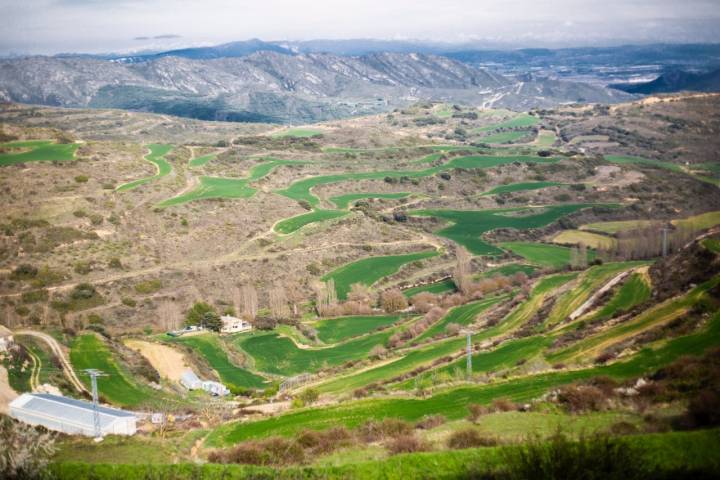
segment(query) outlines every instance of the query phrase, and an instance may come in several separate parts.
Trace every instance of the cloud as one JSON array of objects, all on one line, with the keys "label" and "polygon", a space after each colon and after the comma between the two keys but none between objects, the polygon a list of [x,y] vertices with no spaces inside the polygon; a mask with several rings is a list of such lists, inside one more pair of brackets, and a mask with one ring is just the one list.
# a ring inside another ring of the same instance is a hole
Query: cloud
[{"label": "cloud", "polygon": [[151,38],[156,39],[175,39],[182,38],[182,36],[181,35],[171,34],[165,34],[161,35],[157,35]]}]

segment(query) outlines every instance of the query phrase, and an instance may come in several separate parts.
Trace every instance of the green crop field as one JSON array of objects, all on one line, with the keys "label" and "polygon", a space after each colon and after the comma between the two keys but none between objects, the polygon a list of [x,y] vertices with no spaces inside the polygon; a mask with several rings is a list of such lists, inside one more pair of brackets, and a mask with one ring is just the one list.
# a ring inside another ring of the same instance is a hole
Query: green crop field
[{"label": "green crop field", "polygon": [[678,220],[673,220],[672,223],[679,227],[688,227],[697,230],[701,230],[713,227],[720,224],[720,211],[713,211]]},{"label": "green crop field", "polygon": [[708,327],[702,332],[672,339],[655,350],[645,349],[634,355],[630,359],[609,365],[583,369],[545,373],[515,378],[479,386],[471,386],[447,389],[425,399],[392,398],[384,399],[372,399],[342,403],[338,405],[307,409],[253,422],[232,423],[223,425],[211,433],[206,442],[212,446],[232,444],[248,439],[276,435],[293,435],[303,429],[325,429],[336,426],[356,427],[370,419],[387,418],[398,418],[410,421],[416,421],[425,415],[442,414],[450,420],[464,418],[468,414],[467,406],[471,403],[487,404],[498,398],[508,398],[517,402],[525,402],[538,397],[551,389],[580,380],[603,375],[621,379],[645,374],[671,362],[683,355],[701,354],[707,349],[720,344],[720,312],[715,314]]},{"label": "green crop field", "polygon": [[86,386],[90,388],[90,378],[82,373],[83,369],[97,368],[108,375],[98,379],[98,391],[102,397],[113,404],[130,407],[135,406],[149,399],[151,395],[148,389],[136,385],[131,379],[130,375],[124,371],[116,362],[110,349],[95,334],[85,334],[75,338],[71,346],[70,358],[73,368]]},{"label": "green crop field", "polygon": [[318,130],[302,128],[289,128],[291,129],[284,130],[271,136],[276,137],[287,137],[304,138],[308,138],[317,136],[322,135],[322,132]]},{"label": "green crop field", "polygon": [[354,193],[352,194],[348,194],[331,197],[329,200],[335,204],[340,209],[347,209],[350,203],[359,200],[368,198],[387,199],[399,199],[404,198],[410,195],[410,193]]},{"label": "green crop field", "polygon": [[455,158],[442,165],[431,167],[421,170],[399,171],[386,171],[366,172],[326,175],[307,178],[296,181],[284,189],[275,192],[297,201],[304,200],[313,206],[317,206],[321,200],[311,193],[311,189],[316,186],[357,180],[378,180],[387,177],[396,178],[405,176],[411,178],[421,178],[456,168],[473,169],[483,169],[515,162],[526,163],[530,162],[541,163],[555,163],[559,159],[524,155],[502,156],[486,156],[475,155]]},{"label": "green crop field", "polygon": [[669,162],[638,157],[628,156],[608,155],[604,158],[612,163],[641,165],[652,166],[682,173],[684,170],[679,165]]},{"label": "green crop field", "polygon": [[384,316],[356,316],[342,317],[333,319],[321,320],[315,323],[315,327],[317,331],[319,339],[326,343],[336,343],[371,332],[379,328],[389,326],[399,321],[401,317],[397,315],[386,315]]},{"label": "green crop field", "polygon": [[521,114],[509,120],[505,121],[501,123],[491,125],[479,128],[477,131],[482,132],[487,132],[497,130],[503,128],[526,128],[534,126],[539,123],[539,119],[533,116],[525,114]]},{"label": "green crop field", "polygon": [[216,199],[223,198],[230,199],[247,198],[251,197],[256,193],[256,189],[250,186],[250,183],[259,179],[267,175],[274,169],[280,166],[299,163],[294,161],[269,159],[263,161],[250,169],[248,177],[242,178],[214,177],[204,176],[200,177],[200,185],[191,191],[181,195],[170,198],[159,203],[157,207],[164,208],[204,199]]},{"label": "green crop field", "polygon": [[449,324],[457,324],[462,326],[466,326],[474,322],[481,313],[502,302],[508,299],[509,295],[488,298],[452,308],[444,317],[434,324],[414,340],[421,341],[431,338],[438,334],[444,333]]},{"label": "green crop field", "polygon": [[365,358],[374,346],[384,344],[392,334],[392,328],[384,331],[368,335],[329,347],[321,348],[298,348],[291,339],[273,334],[258,334],[240,337],[236,342],[238,346],[255,360],[255,367],[260,371],[274,374],[290,376],[306,372],[313,372],[325,367],[339,365],[348,361]]},{"label": "green crop field", "polygon": [[585,318],[588,321],[594,321],[612,318],[616,315],[627,311],[634,307],[643,303],[649,299],[651,292],[650,287],[642,274],[633,273],[613,295],[606,304]]},{"label": "green crop field", "polygon": [[548,130],[540,130],[534,142],[537,147],[542,148],[548,148],[552,147],[557,140],[557,136],[554,131]]},{"label": "green crop field", "polygon": [[419,293],[426,292],[436,294],[441,294],[455,291],[456,287],[454,281],[451,279],[446,279],[441,281],[425,285],[409,288],[403,291],[404,295],[409,298]]},{"label": "green crop field", "polygon": [[267,386],[266,381],[264,378],[251,372],[246,369],[234,365],[230,360],[218,337],[212,334],[206,334],[187,337],[168,337],[163,340],[184,345],[185,345],[197,351],[219,375],[220,379],[228,388],[236,390],[246,388],[253,388],[258,389]]},{"label": "green crop field", "polygon": [[[570,248],[554,245],[526,242],[505,242],[498,245],[504,249],[506,249],[532,263],[537,265],[555,268],[561,268],[570,263]],[[588,260],[594,259],[594,251],[588,251]]]},{"label": "green crop field", "polygon": [[499,132],[477,138],[478,143],[479,142],[491,144],[501,144],[512,143],[530,135],[531,131],[527,130],[522,130],[516,131]]},{"label": "green crop field", "polygon": [[0,166],[6,166],[21,163],[40,161],[67,161],[75,159],[75,153],[79,145],[75,143],[65,144],[59,144],[49,140],[33,140],[31,141],[18,141],[3,143],[0,144],[0,151],[10,150],[0,154]]},{"label": "green crop field", "polygon": [[195,157],[190,160],[188,165],[192,168],[197,168],[203,166],[210,161],[216,158],[218,154],[216,153],[211,153],[199,157]]},{"label": "green crop field", "polygon": [[432,257],[438,255],[438,251],[425,251],[408,254],[370,257],[346,264],[328,273],[321,278],[323,281],[334,280],[338,298],[342,299],[346,298],[352,284],[359,283],[370,286],[379,280],[396,272],[404,265],[408,263]]},{"label": "green crop field", "polygon": [[592,232],[581,230],[563,230],[553,237],[552,242],[562,245],[576,245],[583,244],[588,247],[595,249],[601,248],[606,249],[610,249],[616,244],[616,240],[614,238],[604,235],[597,234]]},{"label": "green crop field", "polygon": [[519,263],[509,263],[507,264],[492,268],[477,275],[477,278],[491,278],[499,275],[506,276],[510,276],[520,272],[530,275],[537,270],[536,266]]},{"label": "green crop field", "polygon": [[143,178],[123,184],[117,187],[115,191],[125,191],[133,189],[139,186],[153,181],[169,174],[172,170],[171,166],[164,157],[168,153],[172,150],[173,146],[164,144],[150,144],[148,147],[150,151],[144,158],[147,161],[154,164],[157,169],[157,173],[152,176]]},{"label": "green crop field", "polygon": [[483,195],[494,195],[519,191],[525,191],[541,189],[549,187],[562,185],[562,183],[545,181],[543,182],[534,182],[516,183],[498,186],[482,194]]},{"label": "green crop field", "polygon": [[619,274],[636,267],[644,265],[644,262],[613,262],[591,267],[580,274],[576,283],[571,289],[558,298],[549,314],[544,321],[544,325],[551,327],[562,322],[573,312],[578,308],[606,283]]},{"label": "green crop field", "polygon": [[282,220],[275,224],[274,229],[277,232],[283,234],[290,234],[309,224],[339,218],[348,215],[349,211],[339,210],[314,209],[312,211]]},{"label": "green crop field", "polygon": [[[564,216],[592,205],[588,204],[569,204],[543,207],[536,210],[532,208],[520,208],[474,211],[452,210],[419,210],[408,212],[412,215],[423,216],[433,216],[452,222],[451,226],[439,230],[436,234],[450,239],[464,246],[472,253],[476,255],[502,255],[502,250],[479,239],[485,233],[500,228],[510,228],[523,229],[543,227]],[[531,213],[527,215],[518,215],[521,213]],[[532,214],[535,210],[540,213]]]}]

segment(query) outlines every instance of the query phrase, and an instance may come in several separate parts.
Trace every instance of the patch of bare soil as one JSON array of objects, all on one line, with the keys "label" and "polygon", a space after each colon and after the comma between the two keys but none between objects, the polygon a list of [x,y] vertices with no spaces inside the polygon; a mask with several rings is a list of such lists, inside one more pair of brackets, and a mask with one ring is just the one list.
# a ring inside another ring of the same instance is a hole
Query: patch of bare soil
[{"label": "patch of bare soil", "polygon": [[146,358],[162,377],[174,381],[179,381],[183,372],[189,368],[187,362],[185,361],[183,353],[165,345],[133,339],[129,339],[124,343],[130,348],[139,352],[142,356]]}]

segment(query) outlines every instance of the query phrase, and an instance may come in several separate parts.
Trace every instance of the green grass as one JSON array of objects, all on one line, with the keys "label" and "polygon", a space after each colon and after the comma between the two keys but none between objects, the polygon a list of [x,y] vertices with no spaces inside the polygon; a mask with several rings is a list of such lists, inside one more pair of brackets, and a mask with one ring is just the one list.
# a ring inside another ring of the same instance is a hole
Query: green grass
[{"label": "green grass", "polygon": [[696,230],[701,230],[713,227],[720,224],[720,211],[713,211],[678,220],[673,220],[673,224],[679,227],[687,227]]},{"label": "green grass", "polygon": [[171,166],[164,157],[173,147],[172,145],[162,144],[150,144],[148,147],[150,151],[144,158],[147,161],[154,164],[157,169],[157,173],[152,176],[143,178],[123,184],[117,187],[115,191],[127,191],[160,178],[168,175],[172,170]]},{"label": "green grass", "polygon": [[628,156],[608,155],[604,158],[611,163],[641,165],[652,166],[677,172],[684,173],[684,170],[679,165],[672,163],[653,159],[649,159],[638,157]]},{"label": "green grass", "polygon": [[717,254],[720,254],[720,239],[713,238],[709,238],[702,241],[702,245],[708,250]]},{"label": "green grass", "polygon": [[537,267],[530,265],[519,263],[511,263],[492,268],[477,275],[477,278],[491,278],[498,275],[505,276],[511,276],[517,273],[521,272],[529,275],[536,271]]},{"label": "green grass", "polygon": [[298,348],[291,339],[273,334],[259,334],[242,336],[236,340],[236,344],[254,359],[257,370],[273,374],[291,376],[306,372],[314,372],[326,367],[337,366],[349,361],[365,358],[374,346],[384,344],[392,334],[392,328],[384,331],[368,335],[329,347],[321,348]]},{"label": "green grass", "polygon": [[446,279],[441,281],[425,285],[414,287],[409,288],[403,291],[404,295],[409,298],[419,293],[426,292],[436,294],[441,294],[450,292],[454,292],[456,288],[454,281],[451,279]]},{"label": "green grass", "polygon": [[397,315],[390,315],[388,316],[355,316],[343,317],[318,321],[315,325],[318,334],[318,338],[325,343],[336,343],[371,332],[379,328],[391,325],[399,321],[401,317]]},{"label": "green grass", "polygon": [[189,167],[193,168],[197,168],[203,166],[210,161],[216,158],[218,154],[216,153],[211,153],[198,157],[192,158],[189,162]]},{"label": "green grass", "polygon": [[493,195],[521,191],[527,191],[541,189],[549,187],[563,185],[562,183],[556,182],[542,181],[544,182],[533,182],[515,183],[496,187],[482,194],[483,195]]},{"label": "green grass", "polygon": [[35,140],[33,141],[20,141],[4,143],[0,144],[0,149],[30,149],[27,151],[0,153],[0,166],[6,166],[21,163],[40,161],[69,161],[75,159],[75,153],[79,145],[74,143],[66,144],[62,144],[54,143],[50,140]]},{"label": "green grass", "polygon": [[488,132],[504,128],[525,128],[537,125],[541,121],[536,117],[525,114],[521,114],[511,119],[500,123],[494,124],[476,129],[479,132]]},{"label": "green grass", "polygon": [[200,185],[193,190],[160,202],[156,207],[163,208],[179,205],[194,201],[206,199],[227,199],[250,198],[258,191],[249,184],[256,181],[270,173],[274,169],[280,166],[294,164],[299,162],[285,160],[267,159],[252,167],[249,172],[249,176],[244,178],[215,177],[205,176],[200,177]]},{"label": "green grass", "polygon": [[614,234],[625,231],[639,229],[649,227],[658,224],[660,221],[652,220],[629,220],[625,221],[616,221],[600,222],[581,225],[580,230],[596,231],[607,234]]},{"label": "green grass", "polygon": [[399,171],[386,171],[366,172],[326,175],[307,178],[296,181],[284,189],[275,192],[297,201],[303,200],[314,206],[318,206],[320,199],[311,193],[311,189],[320,185],[360,180],[378,180],[387,177],[396,178],[405,176],[411,178],[421,178],[456,168],[475,169],[489,168],[515,162],[526,163],[530,162],[541,163],[555,163],[559,159],[525,155],[505,156],[486,156],[475,155],[454,158],[442,165],[431,167],[421,170]]},{"label": "green grass", "polygon": [[613,295],[607,303],[584,319],[590,321],[609,319],[647,301],[650,297],[651,292],[650,288],[643,275],[634,272]]},{"label": "green grass", "polygon": [[347,209],[350,203],[359,200],[368,198],[391,199],[399,199],[404,198],[410,195],[410,193],[354,193],[352,194],[348,194],[331,197],[330,201],[334,203],[339,209]]},{"label": "green grass", "polygon": [[588,247],[596,249],[600,248],[611,249],[616,243],[615,239],[606,235],[602,235],[584,230],[563,230],[553,237],[552,242],[561,245],[576,245],[583,244]]},{"label": "green grass", "polygon": [[549,390],[566,384],[596,376],[606,375],[619,379],[630,378],[646,374],[671,362],[683,355],[700,355],[708,348],[720,345],[720,312],[717,312],[704,331],[670,340],[656,350],[644,349],[628,360],[604,366],[568,371],[551,372],[504,380],[484,385],[447,389],[425,399],[407,399],[403,398],[371,399],[302,410],[254,422],[234,423],[223,425],[210,434],[206,442],[210,447],[236,443],[247,439],[277,435],[291,436],[304,429],[324,429],[336,426],[356,427],[370,419],[393,418],[416,421],[425,415],[442,414],[451,420],[463,418],[468,414],[467,406],[472,403],[488,404],[495,399],[504,397],[517,402],[526,402],[539,397]]},{"label": "green grass", "polygon": [[538,135],[535,141],[535,145],[540,148],[549,148],[553,146],[553,144],[557,141],[557,137],[554,131],[548,130],[540,130]]},{"label": "green grass", "polygon": [[404,265],[408,263],[432,257],[438,255],[438,251],[424,251],[409,254],[369,257],[346,264],[326,274],[321,278],[323,281],[334,280],[337,293],[339,299],[344,299],[346,298],[352,284],[359,283],[370,286],[379,280],[396,272]]},{"label": "green grass", "polygon": [[275,224],[274,229],[277,233],[286,234],[292,233],[309,224],[315,223],[347,216],[349,212],[344,210],[337,210],[315,209],[312,211],[282,220]]},{"label": "green grass", "polygon": [[287,137],[304,138],[308,138],[317,136],[322,135],[322,132],[318,130],[301,128],[292,128],[276,133],[271,136],[276,137]]},{"label": "green grass", "polygon": [[[554,245],[526,242],[505,242],[498,245],[504,249],[506,249],[530,262],[543,267],[562,268],[570,263],[570,248]],[[594,252],[588,249],[588,260],[594,259]]]},{"label": "green grass", "polygon": [[57,365],[59,364],[53,353],[49,349],[44,342],[36,337],[25,335],[15,336],[15,340],[29,350],[31,354],[35,356],[39,363],[39,371],[38,380],[40,384],[50,383],[51,384],[57,384],[57,379],[63,379],[63,371]]},{"label": "green grass", "polygon": [[444,317],[430,327],[414,340],[421,341],[431,338],[440,333],[444,333],[448,325],[452,323],[464,326],[473,323],[480,314],[494,306],[508,299],[509,295],[502,295],[504,296],[492,297],[452,308]]},{"label": "green grass", "polygon": [[70,358],[73,368],[86,386],[90,388],[90,378],[82,373],[84,369],[99,369],[107,375],[98,379],[98,391],[105,400],[117,405],[129,407],[138,405],[149,399],[151,394],[146,388],[136,385],[117,363],[107,345],[94,334],[84,334],[75,338],[71,345]]},{"label": "green grass", "polygon": [[[498,247],[489,244],[479,238],[485,233],[500,228],[507,228],[526,229],[543,227],[570,213],[593,206],[590,204],[569,204],[548,206],[541,209],[523,208],[516,208],[474,211],[454,210],[419,210],[411,211],[410,215],[439,217],[453,224],[436,232],[436,234],[450,239],[464,246],[472,253],[476,255],[499,255],[503,253]],[[513,213],[529,212],[533,214],[533,210],[539,212],[535,214],[512,216]]]},{"label": "green grass", "polygon": [[186,337],[167,337],[166,341],[183,344],[198,352],[218,374],[222,382],[229,388],[235,390],[247,388],[258,389],[268,386],[264,378],[236,365],[231,362],[221,342],[217,336],[212,334],[205,334]]}]

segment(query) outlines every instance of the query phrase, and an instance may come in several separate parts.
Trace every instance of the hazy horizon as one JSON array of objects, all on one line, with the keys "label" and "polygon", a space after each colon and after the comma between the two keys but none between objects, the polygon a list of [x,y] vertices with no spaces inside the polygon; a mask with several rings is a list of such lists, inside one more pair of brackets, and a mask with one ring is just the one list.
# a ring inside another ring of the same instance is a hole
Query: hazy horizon
[{"label": "hazy horizon", "polygon": [[353,39],[401,40],[455,44],[471,44],[486,48],[611,46],[625,44],[669,43],[716,43],[720,41],[720,9],[715,1],[691,0],[681,3],[668,0],[547,1],[511,0],[501,2],[491,1],[450,0],[441,6],[426,0],[316,2],[300,7],[290,0],[247,1],[209,0],[205,2],[158,0],[30,0],[22,3],[0,0],[4,14],[0,22],[0,54],[118,53],[212,45],[255,38],[271,41],[342,40]]}]

